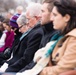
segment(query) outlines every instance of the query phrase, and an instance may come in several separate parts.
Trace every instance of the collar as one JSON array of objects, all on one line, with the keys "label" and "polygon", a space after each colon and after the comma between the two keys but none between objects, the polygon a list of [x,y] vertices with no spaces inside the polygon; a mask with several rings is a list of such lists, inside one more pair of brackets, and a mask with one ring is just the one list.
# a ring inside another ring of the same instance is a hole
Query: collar
[{"label": "collar", "polygon": [[65,35],[66,36],[72,36],[76,37],[76,28],[74,28],[74,29],[70,31],[70,32]]},{"label": "collar", "polygon": [[49,23],[42,25],[44,32],[44,33],[48,33],[53,31],[54,29],[53,30],[53,26],[52,22],[49,22]]}]

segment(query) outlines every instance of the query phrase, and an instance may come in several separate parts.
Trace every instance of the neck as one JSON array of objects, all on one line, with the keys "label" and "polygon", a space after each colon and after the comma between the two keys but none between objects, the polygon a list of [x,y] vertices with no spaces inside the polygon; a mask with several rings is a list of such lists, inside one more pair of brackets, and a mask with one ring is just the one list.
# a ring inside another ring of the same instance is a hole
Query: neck
[{"label": "neck", "polygon": [[50,32],[54,30],[53,27],[53,26],[52,22],[50,22],[48,23],[43,25],[43,27],[45,30],[44,31]]}]

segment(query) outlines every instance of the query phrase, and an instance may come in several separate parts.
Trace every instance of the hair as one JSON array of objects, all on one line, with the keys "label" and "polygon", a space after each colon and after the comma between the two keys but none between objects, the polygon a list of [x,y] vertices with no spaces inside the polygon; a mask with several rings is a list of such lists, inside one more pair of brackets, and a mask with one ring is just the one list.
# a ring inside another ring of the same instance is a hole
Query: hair
[{"label": "hair", "polygon": [[5,16],[0,15],[0,21],[3,22],[5,18],[3,17]]},{"label": "hair", "polygon": [[16,9],[16,11],[19,10],[23,11],[23,7],[22,6],[18,6]]},{"label": "hair", "polygon": [[43,3],[48,3],[48,4],[47,8],[49,12],[51,12],[53,8],[55,0],[44,0]]},{"label": "hair", "polygon": [[73,29],[76,28],[76,0],[58,0],[54,2],[54,6],[56,6],[58,12],[63,16],[65,16],[67,13],[70,17],[70,21],[69,19],[68,24],[64,29],[62,33],[64,35]]},{"label": "hair", "polygon": [[41,10],[41,6],[43,6],[39,3],[33,3],[29,5],[26,9],[28,12],[29,10],[30,16],[34,17],[32,16],[40,16]]},{"label": "hair", "polygon": [[4,30],[3,23],[1,23],[0,26],[0,31],[3,32]]},{"label": "hair", "polygon": [[25,24],[29,22],[27,20],[24,12],[23,14],[21,14],[17,20],[17,24],[18,23],[21,25],[27,25]]},{"label": "hair", "polygon": [[2,22],[4,23],[8,26],[10,26],[9,22],[10,20],[11,19],[6,19]]},{"label": "hair", "polygon": [[16,9],[16,11],[19,15],[20,14],[23,12],[23,7],[22,6],[18,6]]}]

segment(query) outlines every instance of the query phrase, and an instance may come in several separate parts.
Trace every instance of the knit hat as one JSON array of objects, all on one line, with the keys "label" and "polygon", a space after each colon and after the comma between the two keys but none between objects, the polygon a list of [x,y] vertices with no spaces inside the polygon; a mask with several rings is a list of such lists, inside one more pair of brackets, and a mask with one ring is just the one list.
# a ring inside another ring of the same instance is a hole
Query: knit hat
[{"label": "knit hat", "polygon": [[18,28],[18,25],[16,21],[17,19],[20,15],[21,14],[14,14],[11,18],[9,23],[12,27],[17,28]]}]

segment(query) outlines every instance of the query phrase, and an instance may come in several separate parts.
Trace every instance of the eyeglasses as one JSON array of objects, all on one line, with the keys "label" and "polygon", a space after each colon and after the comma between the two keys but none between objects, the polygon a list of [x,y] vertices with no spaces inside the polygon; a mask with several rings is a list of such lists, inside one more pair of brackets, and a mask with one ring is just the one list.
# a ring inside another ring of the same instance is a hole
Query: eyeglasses
[{"label": "eyeglasses", "polygon": [[24,26],[23,25],[18,28],[20,29]]}]

